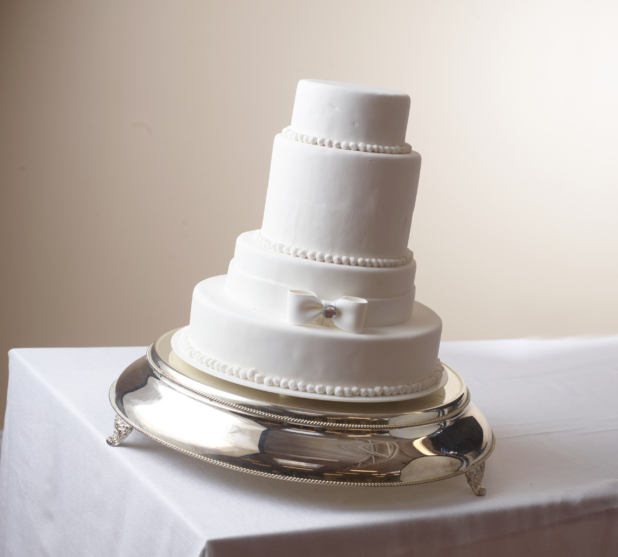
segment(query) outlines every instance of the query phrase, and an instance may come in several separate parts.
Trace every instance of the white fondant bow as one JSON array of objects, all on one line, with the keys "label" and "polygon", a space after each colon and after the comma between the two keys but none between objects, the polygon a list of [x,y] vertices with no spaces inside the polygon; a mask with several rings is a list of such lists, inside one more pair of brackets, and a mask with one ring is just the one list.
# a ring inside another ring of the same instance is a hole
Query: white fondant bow
[{"label": "white fondant bow", "polygon": [[368,305],[367,300],[350,296],[344,296],[335,301],[321,300],[312,292],[297,290],[288,290],[287,311],[287,321],[295,325],[304,325],[312,322],[321,315],[332,318],[335,325],[342,330],[353,333],[362,333]]}]

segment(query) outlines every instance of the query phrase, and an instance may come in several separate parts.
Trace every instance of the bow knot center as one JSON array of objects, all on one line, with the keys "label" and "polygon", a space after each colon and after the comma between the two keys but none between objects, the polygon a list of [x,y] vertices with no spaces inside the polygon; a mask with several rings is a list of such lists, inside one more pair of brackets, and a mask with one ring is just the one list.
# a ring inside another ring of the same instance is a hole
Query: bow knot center
[{"label": "bow knot center", "polygon": [[332,319],[333,318],[337,315],[337,308],[333,305],[328,304],[330,305],[325,305],[322,310],[322,315],[326,318]]}]

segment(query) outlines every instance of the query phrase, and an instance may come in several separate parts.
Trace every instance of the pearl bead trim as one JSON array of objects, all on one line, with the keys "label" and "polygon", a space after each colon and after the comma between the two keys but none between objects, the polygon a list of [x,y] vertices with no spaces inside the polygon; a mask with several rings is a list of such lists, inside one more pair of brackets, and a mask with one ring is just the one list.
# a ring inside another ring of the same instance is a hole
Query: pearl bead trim
[{"label": "pearl bead trim", "polygon": [[394,396],[419,392],[434,386],[441,380],[444,369],[439,359],[434,370],[430,376],[423,380],[412,384],[392,386],[378,386],[371,388],[347,387],[316,384],[299,380],[267,376],[253,368],[248,369],[229,365],[209,357],[193,347],[188,338],[188,331],[186,327],[180,333],[180,345],[185,355],[196,362],[213,370],[224,376],[233,376],[248,383],[256,383],[279,388],[311,393],[324,394],[342,398],[351,397]]},{"label": "pearl bead trim", "polygon": [[255,232],[255,240],[261,247],[275,251],[284,254],[306,259],[322,262],[345,265],[365,267],[383,267],[387,268],[404,266],[410,263],[413,259],[413,252],[407,249],[405,255],[397,259],[382,259],[355,257],[326,254],[312,250],[308,250],[272,241],[263,236],[259,230]]},{"label": "pearl bead trim", "polygon": [[288,126],[282,130],[282,134],[287,138],[308,144],[338,149],[367,152],[390,154],[408,154],[412,151],[412,147],[407,142],[402,145],[390,146],[372,145],[361,142],[357,143],[353,142],[334,140],[295,132],[292,128]]}]

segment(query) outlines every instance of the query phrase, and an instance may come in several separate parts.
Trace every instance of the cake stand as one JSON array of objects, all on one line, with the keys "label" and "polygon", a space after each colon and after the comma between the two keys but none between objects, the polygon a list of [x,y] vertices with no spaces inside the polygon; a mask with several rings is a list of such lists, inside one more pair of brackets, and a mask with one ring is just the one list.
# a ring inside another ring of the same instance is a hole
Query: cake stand
[{"label": "cake stand", "polygon": [[106,440],[110,446],[117,446],[135,429],[158,442],[185,454],[226,468],[274,479],[333,486],[396,487],[436,481],[464,474],[475,495],[484,495],[486,490],[481,484],[487,459],[493,451],[495,440],[486,419],[470,400],[469,391],[460,376],[446,364],[447,381],[443,387],[425,397],[402,401],[364,403],[315,400],[263,392],[205,374],[181,360],[172,349],[171,340],[175,330],[160,337],[147,351],[146,355],[131,364],[110,387],[110,401],[116,413],[113,435]]}]

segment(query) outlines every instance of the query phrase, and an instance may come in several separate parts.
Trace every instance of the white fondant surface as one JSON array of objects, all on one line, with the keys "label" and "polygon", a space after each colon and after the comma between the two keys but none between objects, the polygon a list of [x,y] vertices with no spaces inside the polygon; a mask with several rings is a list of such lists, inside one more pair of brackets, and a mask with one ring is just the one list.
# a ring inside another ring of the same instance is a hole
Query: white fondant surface
[{"label": "white fondant surface", "polygon": [[292,128],[299,133],[342,141],[390,146],[404,144],[410,104],[410,96],[401,92],[373,87],[337,82],[305,79],[298,82],[291,124]]},{"label": "white fondant surface", "polygon": [[351,397],[331,395],[314,392],[300,391],[273,385],[267,385],[262,382],[258,383],[244,379],[216,370],[204,363],[204,358],[195,352],[185,341],[187,337],[187,327],[177,331],[172,338],[171,344],[175,353],[183,360],[199,370],[214,376],[237,384],[286,396],[295,396],[317,400],[331,400],[355,402],[369,402],[373,403],[382,402],[392,402],[424,397],[445,386],[448,381],[448,373],[443,369],[435,383],[423,390],[406,394],[376,395],[370,396],[355,395]]},{"label": "white fondant surface", "polygon": [[280,134],[275,137],[262,230],[265,237],[273,241],[335,256],[349,255],[366,258],[400,258],[406,253],[422,158],[415,152],[403,155],[392,155],[322,148],[288,139]]},{"label": "white fondant surface", "polygon": [[404,385],[422,381],[433,373],[436,365],[441,331],[441,320],[432,310],[415,302],[411,320],[405,323],[383,327],[366,327],[362,334],[353,334],[342,331],[333,326],[327,326],[316,323],[304,326],[292,326],[283,318],[256,310],[238,302],[224,292],[226,276],[217,276],[199,283],[194,290],[190,325],[188,331],[190,344],[197,350],[232,366],[256,369],[267,376],[326,385],[346,387],[373,388],[378,385]]},{"label": "white fondant surface", "polygon": [[237,301],[255,309],[283,317],[286,313],[288,290],[302,290],[314,292],[322,299],[335,300],[343,296],[353,296],[366,299],[369,303],[365,326],[376,327],[406,322],[410,317],[414,301],[414,281],[416,266],[414,259],[405,266],[394,268],[376,268],[325,264],[276,252],[263,248],[257,244],[254,232],[247,232],[238,236],[234,257],[230,265],[225,288],[227,293]]}]

